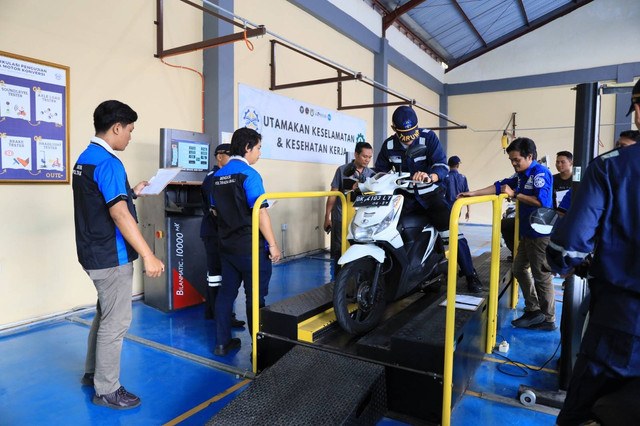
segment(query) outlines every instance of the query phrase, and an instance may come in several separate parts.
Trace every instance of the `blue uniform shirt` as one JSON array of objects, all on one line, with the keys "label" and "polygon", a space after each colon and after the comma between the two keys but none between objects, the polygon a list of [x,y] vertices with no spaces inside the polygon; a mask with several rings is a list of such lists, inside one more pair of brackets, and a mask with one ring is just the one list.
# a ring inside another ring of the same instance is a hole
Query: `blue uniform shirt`
[{"label": "blue uniform shirt", "polygon": [[420,129],[418,136],[409,147],[416,145],[424,145],[426,148],[426,154],[413,158],[408,158],[405,154],[408,148],[400,142],[395,134],[384,141],[375,163],[374,169],[379,172],[389,172],[394,165],[397,171],[408,172],[413,174],[418,171],[437,174],[439,178],[439,183],[443,181],[449,170],[447,163],[446,157],[438,138],[433,131],[426,129]]},{"label": "blue uniform shirt", "polygon": [[[553,204],[552,197],[552,176],[549,170],[544,166],[533,160],[527,171],[519,172],[508,178],[495,183],[498,185],[508,185],[522,194],[530,196],[534,196],[539,200],[543,207],[551,208]],[[535,238],[544,237],[544,235],[539,234],[532,229],[529,222],[529,218],[532,212],[538,208],[521,202],[519,205],[519,217],[520,235],[529,238]]]},{"label": "blue uniform shirt", "polygon": [[[232,156],[229,162],[214,174],[212,192],[213,196],[212,205],[217,210],[218,228],[221,251],[231,254],[241,254],[246,255],[251,254],[252,210],[257,199],[265,193],[262,179],[258,172],[249,165],[244,158],[237,156]],[[266,201],[260,206],[263,208],[268,206]],[[264,243],[264,238],[260,233],[260,240]]]},{"label": "blue uniform shirt", "polygon": [[109,208],[124,200],[132,216],[137,220],[136,211],[130,196],[131,190],[124,167],[109,145],[102,139],[93,137],[89,146],[82,152],[74,166],[72,184],[74,200],[74,209],[77,253],[80,264],[87,270],[102,269],[123,265],[135,260],[138,256],[136,252],[123,237],[109,213]]},{"label": "blue uniform shirt", "polygon": [[571,207],[555,228],[550,244],[550,265],[560,272],[565,272],[576,265],[597,246],[590,270],[590,275],[600,280],[605,280],[618,287],[625,288],[640,294],[640,263],[637,258],[640,251],[640,143],[620,150],[614,150],[595,159],[588,168],[577,192],[571,201]]},{"label": "blue uniform shirt", "polygon": [[467,180],[465,176],[459,173],[458,169],[451,169],[446,177],[444,181],[444,185],[446,189],[446,195],[445,197],[449,205],[452,206],[455,202],[459,193],[469,191]]}]

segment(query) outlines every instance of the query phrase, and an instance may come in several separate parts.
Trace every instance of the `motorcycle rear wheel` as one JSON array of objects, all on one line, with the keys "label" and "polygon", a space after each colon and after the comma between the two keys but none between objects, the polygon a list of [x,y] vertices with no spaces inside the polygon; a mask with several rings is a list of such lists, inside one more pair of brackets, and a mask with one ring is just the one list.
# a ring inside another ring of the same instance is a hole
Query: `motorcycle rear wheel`
[{"label": "motorcycle rear wheel", "polygon": [[343,266],[336,279],[333,295],[334,310],[338,321],[344,330],[351,334],[360,335],[372,330],[381,320],[385,312],[384,281],[380,274],[375,296],[372,303],[369,302],[376,268],[376,262],[371,258],[360,258]]}]

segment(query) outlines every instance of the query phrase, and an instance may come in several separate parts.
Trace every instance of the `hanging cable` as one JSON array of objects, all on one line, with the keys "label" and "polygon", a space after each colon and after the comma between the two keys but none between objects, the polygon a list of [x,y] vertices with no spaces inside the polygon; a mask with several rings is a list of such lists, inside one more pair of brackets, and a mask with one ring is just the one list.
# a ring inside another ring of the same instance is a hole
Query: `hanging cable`
[{"label": "hanging cable", "polygon": [[160,58],[161,62],[166,65],[171,67],[183,69],[191,71],[196,73],[200,76],[201,80],[201,86],[202,84],[201,91],[201,131],[203,134],[205,129],[204,112],[204,102],[205,82],[204,75],[200,72],[192,68],[187,67],[173,64],[166,62],[164,58]]}]

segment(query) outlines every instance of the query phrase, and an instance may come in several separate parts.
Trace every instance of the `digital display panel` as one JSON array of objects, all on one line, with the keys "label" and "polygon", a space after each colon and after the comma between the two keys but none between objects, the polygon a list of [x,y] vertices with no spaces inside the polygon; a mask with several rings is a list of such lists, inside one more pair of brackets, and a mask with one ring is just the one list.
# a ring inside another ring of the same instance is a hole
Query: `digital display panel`
[{"label": "digital display panel", "polygon": [[171,167],[183,167],[183,170],[188,171],[208,171],[209,167],[209,143],[172,139],[171,144]]}]

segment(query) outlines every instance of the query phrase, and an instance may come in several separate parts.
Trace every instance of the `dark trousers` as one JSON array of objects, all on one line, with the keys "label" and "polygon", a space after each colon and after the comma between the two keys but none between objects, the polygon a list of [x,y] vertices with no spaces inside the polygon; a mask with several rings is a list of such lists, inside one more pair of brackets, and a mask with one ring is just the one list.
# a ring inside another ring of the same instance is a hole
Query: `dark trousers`
[{"label": "dark trousers", "polygon": [[[406,200],[403,209],[403,214],[421,209],[425,211],[429,221],[441,234],[445,234],[448,242],[449,223],[451,214],[451,208],[442,195],[442,191],[434,191],[436,192],[423,198],[424,204],[420,203],[412,197],[405,197]],[[458,263],[462,276],[468,276],[473,275],[475,271],[468,243],[463,234],[459,231],[458,236]]]},{"label": "dark trousers", "polygon": [[[521,237],[518,250],[513,262],[512,269],[513,276],[517,279],[523,294],[526,312],[542,311],[545,315],[545,321],[550,322],[555,322],[555,295],[551,272],[546,259],[546,250],[550,237],[545,237],[533,238]],[[529,272],[529,267],[534,278],[532,282]]]},{"label": "dark trousers", "polygon": [[342,222],[339,220],[337,221],[332,218],[331,221],[331,235],[330,256],[332,260],[334,271],[334,277],[339,271],[340,267],[337,262],[341,256],[342,238],[342,232],[341,228]]},{"label": "dark trousers", "polygon": [[217,237],[202,237],[207,258],[207,285],[205,293],[205,318],[210,319],[215,318],[215,307],[216,299],[221,283],[221,274],[222,270]]},{"label": "dark trousers", "polygon": [[[222,273],[222,285],[218,293],[215,306],[216,326],[216,345],[226,345],[231,339],[231,316],[234,302],[238,294],[240,284],[244,282],[246,298],[246,308],[249,332],[252,333],[252,255],[237,255],[221,253]],[[261,258],[259,264],[259,307],[265,306],[265,298],[268,293],[268,287],[272,271],[272,264],[266,252],[261,251]]]},{"label": "dark trousers", "polygon": [[[640,377],[640,336],[636,336],[608,327],[590,322],[585,333],[571,379],[564,404],[557,420],[557,425],[578,425],[595,418],[598,410],[598,399],[618,391]],[[639,424],[631,419],[638,414],[637,406],[626,406],[622,403],[617,410],[621,412],[626,412],[627,423],[614,423],[617,424]]]},{"label": "dark trousers", "polygon": [[513,255],[514,248],[515,230],[515,218],[503,218],[501,221],[501,233],[507,247]]}]

